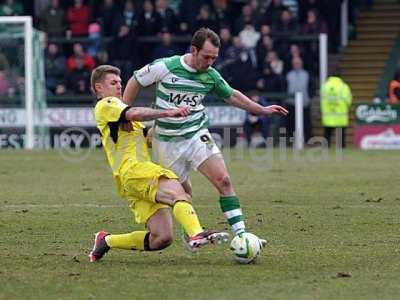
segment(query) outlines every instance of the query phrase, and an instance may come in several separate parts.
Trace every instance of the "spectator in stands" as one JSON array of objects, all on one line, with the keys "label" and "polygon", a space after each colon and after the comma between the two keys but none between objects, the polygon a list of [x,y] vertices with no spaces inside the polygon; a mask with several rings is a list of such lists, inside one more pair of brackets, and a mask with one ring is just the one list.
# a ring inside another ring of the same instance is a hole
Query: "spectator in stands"
[{"label": "spectator in stands", "polygon": [[299,9],[298,0],[283,0],[282,2],[290,11],[292,15],[295,20],[298,20],[298,11]]},{"label": "spectator in stands", "polygon": [[327,25],[326,25],[325,21],[321,18],[320,17],[317,10],[312,9],[307,12],[307,17],[306,21],[301,27],[301,34],[308,35],[318,34],[323,33],[327,33],[328,31]]},{"label": "spectator in stands", "polygon": [[307,19],[307,15],[310,10],[312,10],[317,11],[319,15],[321,15],[323,11],[321,8],[321,5],[323,5],[322,1],[314,0],[303,0],[299,1],[299,21],[301,24],[306,23]]},{"label": "spectator in stands", "polygon": [[169,6],[169,1],[167,0],[156,0],[155,5],[156,10],[160,16],[161,20],[161,26],[160,31],[164,32],[177,33],[178,29],[178,21],[177,17],[175,13]]},{"label": "spectator in stands", "polygon": [[108,53],[105,49],[100,49],[96,54],[95,59],[96,65],[110,64],[109,54]]},{"label": "spectator in stands", "polygon": [[34,16],[36,17],[40,16],[40,15],[45,9],[49,7],[51,0],[35,0],[37,1],[33,1],[33,8]]},{"label": "spectator in stands", "polygon": [[110,43],[109,50],[111,64],[116,66],[121,69],[121,77],[124,82],[128,79],[131,75],[132,70],[142,65],[142,64],[139,60],[138,49],[135,36],[133,27],[126,24],[122,24],[119,29],[118,35],[114,36],[114,39],[112,43]]},{"label": "spectator in stands", "polygon": [[225,62],[227,58],[227,49],[232,46],[232,35],[230,30],[228,27],[224,27],[222,28],[221,28],[219,33],[221,44],[219,54],[215,62],[214,63],[215,68],[219,70],[223,65]]},{"label": "spectator in stands", "polygon": [[88,28],[91,16],[91,11],[89,7],[83,3],[83,0],[74,0],[74,5],[68,8],[67,13],[67,20],[70,34],[74,37],[87,36],[88,32]]},{"label": "spectator in stands", "polygon": [[244,50],[242,44],[241,45],[241,40],[238,36],[234,36],[232,39],[232,45],[226,49],[226,59],[237,59],[242,51]]},{"label": "spectator in stands", "polygon": [[256,49],[257,59],[259,67],[262,67],[263,62],[268,52],[273,51],[275,51],[273,39],[268,35],[263,35],[259,41],[258,42]]},{"label": "spectator in stands", "polygon": [[186,0],[181,2],[179,9],[179,17],[180,21],[179,26],[179,32],[182,34],[189,34],[191,29],[195,27],[194,23],[199,13],[201,7],[208,3],[204,0]]},{"label": "spectator in stands", "polygon": [[88,47],[87,51],[89,55],[93,57],[97,56],[97,53],[103,48],[102,35],[101,28],[99,24],[97,23],[92,23],[89,25],[88,32]]},{"label": "spectator in stands", "polygon": [[400,104],[400,70],[397,70],[393,80],[391,80],[389,84],[388,99],[388,103],[391,104]]},{"label": "spectator in stands", "polygon": [[263,10],[258,0],[250,0],[249,3],[252,13],[252,19],[255,25],[255,27],[258,31],[263,23],[263,12],[264,14],[265,10]]},{"label": "spectator in stands", "polygon": [[336,74],[331,75],[327,80],[321,87],[321,116],[322,124],[324,127],[324,134],[329,146],[331,143],[330,141],[333,129],[341,129],[335,132],[341,136],[340,144],[345,148],[345,130],[349,123],[349,113],[352,100],[352,95],[350,87]]},{"label": "spectator in stands", "polygon": [[[269,118],[265,116],[261,116],[252,114],[246,111],[246,115],[243,127],[248,147],[252,146],[252,138],[255,132],[259,131],[266,142],[269,134]],[[267,106],[268,104],[265,98],[256,93],[250,93],[250,99],[255,102],[263,106]],[[257,147],[265,147],[265,142],[261,144],[255,145],[253,146]]]},{"label": "spectator in stands", "polygon": [[[160,30],[161,26],[161,16],[155,10],[151,0],[145,0],[143,6],[143,11],[139,14],[138,34],[142,36],[153,36],[158,34]],[[153,50],[156,45],[157,44],[151,41],[149,42],[142,42],[140,45],[140,56],[143,64],[146,64],[150,62],[152,58]]]},{"label": "spectator in stands", "polygon": [[5,0],[4,2],[5,3],[0,5],[0,16],[18,16],[23,14],[24,10],[24,8],[20,1],[9,0]]},{"label": "spectator in stands", "polygon": [[293,137],[295,128],[295,111],[294,94],[297,92],[301,92],[303,95],[303,109],[304,131],[305,142],[311,137],[311,100],[309,90],[311,82],[309,73],[303,69],[303,62],[301,58],[297,57],[293,58],[292,65],[292,70],[286,75],[287,89],[287,93],[292,95],[285,100],[286,105],[289,112],[289,116],[287,124],[287,133],[289,137]]},{"label": "spectator in stands", "polygon": [[267,53],[266,59],[267,63],[271,68],[271,69],[275,74],[280,75],[282,74],[284,69],[284,64],[283,62],[279,57],[276,51],[271,51]]},{"label": "spectator in stands", "polygon": [[266,24],[261,24],[260,29],[260,34],[263,36],[269,35],[269,37],[272,33],[270,25]]},{"label": "spectator in stands", "polygon": [[54,94],[56,96],[67,96],[68,94],[68,92],[67,88],[64,83],[61,83],[57,85],[55,89]]},{"label": "spectator in stands", "polygon": [[[275,51],[269,51],[266,55],[264,60],[260,62],[261,68],[261,73],[257,80],[256,85],[258,90],[262,92],[283,93],[285,92],[285,82],[280,65],[279,60]],[[277,97],[270,97],[270,100],[276,102],[276,103],[281,102],[281,99]],[[276,65],[273,68],[272,64]]]},{"label": "spectator in stands", "polygon": [[286,52],[286,57],[285,55],[284,60],[285,68],[284,73],[288,73],[290,70],[292,62],[294,58],[300,58],[302,59],[304,68],[308,71],[313,75],[317,74],[313,72],[316,70],[314,69],[319,67],[319,65],[315,63],[314,64],[315,58],[308,52],[304,53],[303,49],[297,44],[294,43],[289,45],[289,51]]},{"label": "spectator in stands", "polygon": [[94,58],[87,53],[85,51],[81,43],[75,43],[73,46],[73,55],[68,58],[67,61],[67,68],[69,72],[73,72],[76,68],[77,69],[78,65],[82,63],[84,69],[88,71],[90,71],[96,66]]},{"label": "spectator in stands", "polygon": [[143,4],[143,12],[140,14],[139,19],[139,25],[138,27],[139,31],[139,35],[147,36],[151,36],[155,35],[160,32],[161,26],[161,17],[158,12],[155,11],[152,1],[148,0],[145,0]]},{"label": "spectator in stands", "polygon": [[118,30],[118,25],[117,23],[121,15],[121,12],[114,0],[103,0],[103,2],[100,6],[96,12],[95,16],[95,20],[101,25],[103,36],[108,37],[113,36]]},{"label": "spectator in stands", "polygon": [[244,49],[246,49],[253,67],[255,69],[257,69],[257,64],[256,45],[260,38],[260,33],[256,31],[252,23],[247,23],[244,28],[239,34],[239,38],[241,39],[241,43]]},{"label": "spectator in stands", "polygon": [[39,29],[47,33],[49,37],[54,37],[65,36],[66,26],[65,13],[63,9],[59,6],[59,0],[51,0],[49,6],[43,10],[40,14],[39,19]]},{"label": "spectator in stands", "polygon": [[65,80],[65,57],[60,53],[58,45],[54,43],[49,43],[47,48],[45,52],[45,68],[46,84],[46,88],[53,93],[58,85]]},{"label": "spectator in stands", "polygon": [[223,27],[227,27],[232,28],[232,24],[233,22],[231,18],[232,14],[232,13],[229,8],[227,0],[212,0],[212,14],[217,23],[217,31],[219,31],[219,29]]},{"label": "spectator in stands", "polygon": [[90,72],[87,68],[84,63],[84,59],[78,58],[76,60],[75,67],[72,71],[67,74],[67,86],[70,91],[74,94],[78,95],[82,95],[89,94],[90,92]]},{"label": "spectator in stands", "polygon": [[113,36],[118,35],[119,35],[121,30],[121,26],[126,25],[129,29],[130,34],[135,34],[139,31],[137,30],[139,23],[139,13],[137,9],[136,9],[133,1],[131,0],[127,0],[125,3],[122,13],[118,19],[119,20],[115,23],[117,24],[117,29]]},{"label": "spectator in stands", "polygon": [[260,38],[260,34],[259,32],[255,30],[254,26],[250,21],[249,23],[245,24],[244,28],[239,32],[239,38],[241,39],[241,43],[244,48],[250,50],[254,50]]},{"label": "spectator in stands", "polygon": [[[253,64],[248,51],[242,47],[239,37],[233,37],[233,46],[227,50],[227,57],[230,58],[230,63],[226,65],[222,71],[223,75],[226,79],[233,87],[241,90],[245,92],[252,90],[256,88],[257,71]],[[246,80],[243,80],[243,74],[246,74]]]},{"label": "spectator in stands", "polygon": [[259,24],[256,21],[253,16],[253,12],[252,7],[250,4],[246,4],[242,7],[241,14],[236,20],[234,23],[233,33],[236,35],[240,33],[239,32],[243,30],[246,24],[252,24],[257,29]]},{"label": "spectator in stands", "polygon": [[209,5],[203,5],[200,9],[199,13],[196,17],[195,22],[194,20],[193,27],[190,29],[192,33],[193,32],[203,27],[209,28],[215,31],[217,30],[218,25],[215,20],[211,17]]},{"label": "spectator in stands", "polygon": [[285,9],[281,11],[281,12],[279,20],[272,24],[271,27],[273,33],[277,35],[291,35],[297,33],[298,29],[298,28],[297,24],[295,20],[293,20],[291,13],[288,9]]},{"label": "spectator in stands", "polygon": [[153,59],[155,59],[165,57],[169,57],[171,56],[180,54],[179,48],[177,46],[172,40],[172,34],[169,32],[163,32],[160,34],[161,42],[154,50],[153,55]]},{"label": "spectator in stands", "polygon": [[263,19],[263,23],[266,24],[270,25],[278,23],[281,17],[281,14],[283,10],[289,10],[287,9],[289,8],[282,4],[282,0],[273,0],[267,8],[264,14]]}]

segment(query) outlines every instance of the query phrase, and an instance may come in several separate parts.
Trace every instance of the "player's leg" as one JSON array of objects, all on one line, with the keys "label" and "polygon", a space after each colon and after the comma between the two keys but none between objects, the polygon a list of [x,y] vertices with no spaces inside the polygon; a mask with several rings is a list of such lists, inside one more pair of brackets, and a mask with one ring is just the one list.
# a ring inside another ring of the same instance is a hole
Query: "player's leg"
[{"label": "player's leg", "polygon": [[181,183],[181,184],[185,191],[190,197],[191,198],[193,194],[192,193],[192,186],[191,182],[189,178],[186,179],[186,180]]},{"label": "player's leg", "polygon": [[118,234],[110,234],[105,231],[101,231],[96,234],[94,246],[89,255],[90,261],[94,262],[99,260],[111,249],[138,250],[146,251],[159,250],[166,248],[172,243],[172,220],[169,208],[160,208],[147,221],[147,227],[148,231],[135,231],[130,233]]},{"label": "player's leg", "polygon": [[239,199],[236,195],[222,155],[219,153],[209,157],[200,164],[197,168],[198,171],[208,178],[211,183],[215,186],[220,194],[220,198],[219,200],[221,209],[223,212],[235,235],[245,231],[244,217],[240,205]]},{"label": "player's leg", "polygon": [[161,177],[159,180],[159,184],[156,196],[156,201],[160,203],[166,204],[172,207],[173,214],[176,219],[183,227],[186,232],[191,236],[195,235],[203,231],[202,226],[201,226],[197,215],[191,203],[190,199],[187,195],[181,184],[177,180]]},{"label": "player's leg", "polygon": [[89,254],[89,258],[91,262],[95,262],[99,260],[111,249],[138,250],[145,250],[145,244],[146,236],[150,233],[147,231],[135,231],[130,233],[118,234],[110,234],[105,231],[101,231],[97,233],[96,232],[94,244],[92,251]]},{"label": "player's leg", "polygon": [[186,239],[185,241],[188,247],[192,249],[210,243],[219,243],[226,242],[228,238],[228,234],[224,232],[220,232],[212,230],[204,230],[200,223],[199,219],[191,203],[191,199],[190,199],[180,183],[176,180],[161,177],[159,180],[159,185],[156,197],[157,202],[169,205],[172,207],[173,215],[178,222],[182,227],[185,233]]},{"label": "player's leg", "polygon": [[171,213],[169,208],[164,208],[158,210],[155,214],[151,216],[146,224],[147,229],[149,230],[149,234],[144,242],[144,250],[159,250],[163,249],[167,247],[172,244],[173,238],[173,223]]},{"label": "player's leg", "polygon": [[117,234],[107,235],[106,240],[107,244],[112,248],[131,250],[140,250],[145,251],[160,250],[169,246],[172,242],[172,220],[170,210],[169,208],[159,208],[148,219],[146,223],[147,231],[136,231],[129,233],[115,235]]}]

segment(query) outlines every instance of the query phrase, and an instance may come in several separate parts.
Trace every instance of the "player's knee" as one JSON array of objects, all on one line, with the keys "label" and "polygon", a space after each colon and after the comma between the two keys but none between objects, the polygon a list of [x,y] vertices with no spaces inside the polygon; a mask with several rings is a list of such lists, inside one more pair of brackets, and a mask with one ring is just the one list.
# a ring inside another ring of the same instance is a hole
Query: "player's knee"
[{"label": "player's knee", "polygon": [[179,201],[186,201],[190,203],[191,203],[191,199],[190,195],[188,195],[183,189],[181,190],[176,190],[172,191],[172,192],[171,196],[174,201],[174,202]]},{"label": "player's knee", "polygon": [[229,175],[224,175],[216,179],[217,186],[220,192],[224,193],[225,192],[231,189],[232,189],[232,183],[230,178]]},{"label": "player's knee", "polygon": [[151,247],[152,250],[161,250],[171,245],[173,241],[173,237],[172,233],[164,233],[161,235],[159,235],[153,239]]}]

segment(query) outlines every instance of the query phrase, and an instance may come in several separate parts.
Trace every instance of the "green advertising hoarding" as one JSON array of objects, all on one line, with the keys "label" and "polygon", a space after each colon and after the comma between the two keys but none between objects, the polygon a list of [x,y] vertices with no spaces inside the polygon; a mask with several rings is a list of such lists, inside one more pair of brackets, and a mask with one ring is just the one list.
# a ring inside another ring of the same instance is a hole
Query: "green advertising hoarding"
[{"label": "green advertising hoarding", "polygon": [[372,125],[377,124],[375,125],[390,124],[400,124],[400,105],[378,104],[360,104],[356,106],[355,112],[356,124],[359,125]]}]

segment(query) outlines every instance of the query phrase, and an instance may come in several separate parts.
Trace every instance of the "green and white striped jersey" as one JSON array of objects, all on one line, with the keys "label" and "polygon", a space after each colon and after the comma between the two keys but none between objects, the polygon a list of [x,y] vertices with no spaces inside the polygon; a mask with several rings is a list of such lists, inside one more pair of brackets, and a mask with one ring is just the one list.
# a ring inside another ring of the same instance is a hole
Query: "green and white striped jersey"
[{"label": "green and white striped jersey", "polygon": [[190,116],[179,118],[164,118],[156,120],[155,125],[155,135],[159,140],[170,141],[179,138],[189,139],[200,130],[208,127],[208,119],[202,101],[207,94],[212,94],[223,99],[227,99],[233,94],[233,90],[229,85],[215,69],[211,67],[206,71],[202,72],[197,71],[184,62],[183,56],[171,56],[173,57],[163,58],[155,61],[134,72],[134,77],[139,84],[146,87],[156,82],[156,99],[155,103],[157,109],[168,109],[183,106],[190,106],[192,110]]}]

